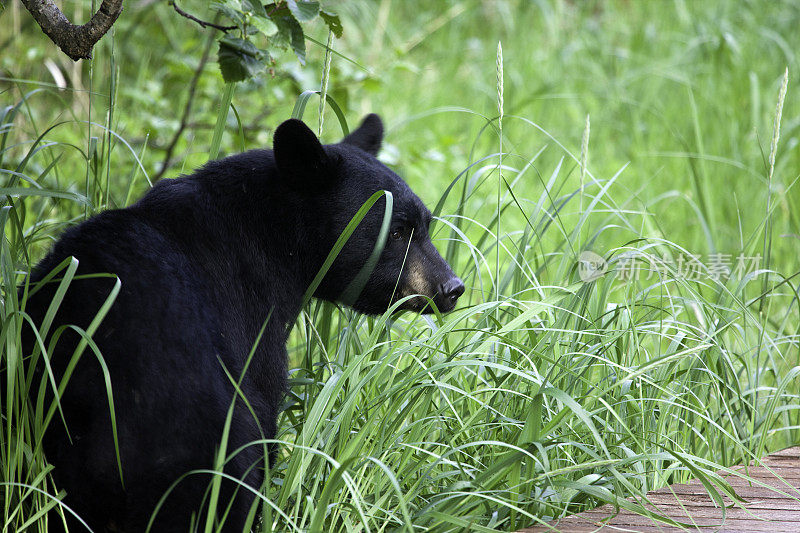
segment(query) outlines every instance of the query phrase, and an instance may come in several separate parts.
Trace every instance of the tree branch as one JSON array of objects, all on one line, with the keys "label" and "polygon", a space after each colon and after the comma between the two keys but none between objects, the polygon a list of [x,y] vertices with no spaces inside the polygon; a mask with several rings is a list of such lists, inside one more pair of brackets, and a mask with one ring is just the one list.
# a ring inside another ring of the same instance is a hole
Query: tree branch
[{"label": "tree branch", "polygon": [[79,26],[72,24],[54,3],[50,0],[21,0],[24,6],[28,10],[47,36],[68,56],[74,61],[91,58],[92,48],[99,40],[112,26],[122,11],[123,7],[123,0],[104,0],[97,11],[87,23]]},{"label": "tree branch", "polygon": [[190,83],[187,99],[183,112],[179,127],[165,150],[165,155],[161,167],[157,173],[152,179],[153,183],[161,179],[169,167],[172,161],[172,154],[180,138],[187,127],[194,99],[195,93],[200,77],[209,58],[211,47],[215,39],[213,34],[209,34],[204,49],[201,59]]},{"label": "tree branch", "polygon": [[219,25],[215,23],[202,20],[188,13],[183,10],[178,6],[176,1],[172,0],[170,3],[178,14],[199,24],[202,28],[211,27],[223,31],[227,31],[232,30],[238,27],[235,25],[229,26],[225,26]]}]

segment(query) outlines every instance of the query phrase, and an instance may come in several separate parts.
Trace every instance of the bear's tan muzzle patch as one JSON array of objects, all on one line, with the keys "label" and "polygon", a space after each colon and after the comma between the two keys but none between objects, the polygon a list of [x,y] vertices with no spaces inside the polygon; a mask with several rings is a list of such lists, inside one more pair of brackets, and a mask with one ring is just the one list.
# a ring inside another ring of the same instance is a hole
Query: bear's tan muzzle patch
[{"label": "bear's tan muzzle patch", "polygon": [[412,259],[406,264],[407,273],[405,277],[405,282],[401,288],[400,292],[403,297],[413,295],[424,295],[432,298],[436,293],[425,273],[424,264],[418,259]]}]

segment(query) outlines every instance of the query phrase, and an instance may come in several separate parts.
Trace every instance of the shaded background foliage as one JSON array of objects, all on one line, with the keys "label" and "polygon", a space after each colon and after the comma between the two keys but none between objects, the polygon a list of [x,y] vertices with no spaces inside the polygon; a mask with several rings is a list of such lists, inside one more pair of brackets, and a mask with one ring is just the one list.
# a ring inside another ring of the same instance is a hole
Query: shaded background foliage
[{"label": "shaded background foliage", "polygon": [[[332,60],[330,94],[353,116],[376,110],[402,134],[390,139],[393,159],[426,162],[411,169],[410,177],[455,175],[483,118],[462,114],[416,117],[443,106],[462,106],[487,116],[494,114],[494,57],[496,41],[506,41],[506,114],[529,117],[574,151],[578,149],[585,115],[592,115],[592,137],[605,141],[592,146],[592,165],[598,175],[609,175],[630,160],[640,177],[631,192],[646,186],[648,199],[671,189],[691,191],[695,175],[710,188],[723,187],[735,194],[713,199],[723,220],[759,215],[738,205],[754,180],[763,179],[764,153],[770,137],[774,102],[783,67],[797,64],[791,29],[800,14],[793,2],[711,2],[703,6],[681,1],[656,8],[642,2],[464,2],[429,5],[423,2],[330,2],[323,7],[342,14],[345,33],[332,44],[337,53]],[[151,156],[142,162],[149,175],[159,172],[159,159],[179,125],[190,84],[209,35],[215,34],[176,14],[169,5],[145,0],[128,4],[124,15],[96,51],[95,68],[87,62],[74,64],[58,52],[16,3],[6,10],[0,39],[4,52],[0,60],[6,78],[58,84],[51,72],[59,71],[68,89],[48,92],[66,105],[33,107],[45,119],[87,118],[89,85],[95,94],[92,119],[103,123],[111,100],[115,102],[113,129],[138,151],[146,143]],[[299,91],[319,88],[325,47],[308,41],[309,67],[300,66],[291,50],[274,53],[277,69],[237,86],[235,104],[241,123],[230,113],[223,152],[269,145],[272,126],[288,115]],[[186,133],[179,141],[169,176],[203,163],[224,84],[213,60],[218,45],[214,42],[194,96]],[[795,107],[790,91],[778,168],[797,166]],[[505,134],[522,154],[535,150],[545,139],[508,120]],[[685,223],[682,209],[663,209],[665,229],[681,229]],[[327,27],[318,16],[307,25],[307,34],[319,43],[327,42]],[[180,6],[205,19],[213,19],[213,4],[189,2]],[[736,245],[736,227],[723,227],[718,248]],[[777,172],[776,192],[786,191],[793,174]],[[88,7],[66,1],[64,12],[87,15]],[[26,91],[39,85],[5,81],[6,90]],[[432,193],[446,180],[427,179]],[[109,94],[109,75],[115,75],[114,95]],[[337,130],[324,131],[329,141],[337,140]],[[729,160],[708,162],[706,155]]]}]

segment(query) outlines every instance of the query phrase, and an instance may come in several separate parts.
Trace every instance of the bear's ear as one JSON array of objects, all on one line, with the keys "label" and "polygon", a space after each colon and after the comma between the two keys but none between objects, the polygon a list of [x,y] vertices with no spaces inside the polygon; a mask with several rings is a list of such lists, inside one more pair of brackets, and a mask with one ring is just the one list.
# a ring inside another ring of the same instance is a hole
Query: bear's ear
[{"label": "bear's ear", "polygon": [[342,143],[353,145],[360,148],[373,155],[376,155],[380,149],[384,131],[382,122],[379,116],[373,113],[366,116],[359,127],[343,139]]},{"label": "bear's ear", "polygon": [[301,121],[297,119],[289,119],[280,124],[275,131],[273,141],[273,148],[276,164],[283,177],[292,179],[296,185],[307,183],[323,182],[326,176],[326,167],[328,163],[328,158],[317,136]]}]

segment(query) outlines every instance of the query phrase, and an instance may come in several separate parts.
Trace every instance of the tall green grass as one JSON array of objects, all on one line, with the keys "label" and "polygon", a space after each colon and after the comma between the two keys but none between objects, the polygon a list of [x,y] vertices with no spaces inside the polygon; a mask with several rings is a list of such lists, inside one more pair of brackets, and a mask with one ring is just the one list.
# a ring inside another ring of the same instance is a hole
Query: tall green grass
[{"label": "tall green grass", "polygon": [[[761,452],[797,442],[797,351],[797,301],[793,281],[772,272],[751,272],[743,279],[717,283],[704,274],[697,282],[683,279],[667,266],[651,274],[651,278],[621,282],[613,271],[624,259],[639,258],[652,265],[687,252],[646,227],[646,214],[614,199],[616,177],[606,180],[594,178],[583,190],[568,189],[570,153],[544,176],[535,176],[530,159],[511,153],[504,155],[504,187],[497,209],[486,209],[483,190],[495,187],[498,153],[476,158],[447,191],[461,196],[458,216],[439,212],[433,236],[470,288],[459,309],[446,316],[423,317],[409,314],[368,317],[319,302],[308,305],[291,340],[293,389],[287,401],[280,437],[281,455],[263,495],[269,502],[262,530],[323,531],[364,529],[509,530],[603,502],[638,495],[660,485],[701,476],[721,493],[729,489],[711,474],[719,465],[745,462]],[[37,449],[41,416],[28,391],[12,388],[6,402],[3,451],[6,523],[22,527],[53,503],[46,462]],[[32,205],[64,194],[34,186],[41,174],[23,178],[30,188],[5,188],[7,221],[2,259],[6,317],[4,368],[31,372],[19,358],[19,322],[24,319],[24,302],[15,302],[16,288],[26,270],[27,243],[43,224],[22,217],[24,194]],[[606,257],[610,270],[606,275],[585,284],[578,275],[578,253],[593,249]],[[540,195],[529,199],[515,195],[516,184],[525,179],[539,179]],[[597,249],[594,243],[609,233],[621,244],[610,250]],[[765,238],[760,230],[745,240],[760,250]],[[506,233],[497,236],[496,229],[505,218],[523,218],[520,226],[505,221]],[[500,271],[492,260],[499,244]],[[48,159],[43,149],[29,158]],[[581,197],[589,204],[578,210]]]},{"label": "tall green grass", "polygon": [[[538,198],[517,198],[513,186],[533,168],[520,156],[521,165],[503,169],[509,178],[498,211],[486,207],[482,189],[495,187],[489,176],[499,168],[485,160],[474,174],[465,170],[455,187],[463,189],[460,216],[440,215],[434,238],[442,250],[452,243],[451,257],[470,288],[463,308],[443,317],[393,316],[370,318],[318,303],[305,314],[295,350],[301,362],[282,440],[286,450],[270,494],[293,520],[272,517],[274,529],[329,531],[402,527],[449,531],[511,530],[608,501],[647,514],[643,506],[623,500],[663,485],[700,477],[715,496],[733,492],[714,472],[723,465],[746,463],[764,452],[797,442],[797,300],[793,282],[773,271],[748,272],[742,278],[716,282],[706,269],[696,281],[683,278],[668,261],[689,252],[654,232],[641,231],[646,210],[635,211],[614,199],[616,178],[596,179],[582,191],[563,189],[569,177],[563,161],[550,172]],[[605,255],[610,272],[587,284],[577,274],[579,251],[595,249]],[[614,270],[631,258],[650,266],[639,280],[621,281]],[[505,214],[515,211],[524,216],[525,225],[498,238],[494,231]],[[610,232],[622,243],[611,250],[597,250],[595,242]],[[763,297],[781,318],[769,319],[758,307]],[[500,276],[495,275],[494,252],[499,239],[502,252]],[[747,240],[756,251],[762,244],[760,227]],[[468,210],[473,196],[485,205],[473,213]],[[589,205],[578,211],[581,191]],[[762,293],[763,278],[771,289]]]},{"label": "tall green grass", "polygon": [[[791,49],[793,6],[779,1],[767,7],[665,3],[656,8],[610,2],[594,8],[558,1],[527,7],[512,3],[457,2],[433,18],[423,4],[384,1],[347,3],[345,40],[333,46],[368,66],[366,70],[319,50],[320,92],[308,91],[280,105],[300,116],[317,93],[323,95],[339,124],[317,117],[325,139],[336,140],[366,105],[389,116],[386,157],[393,158],[437,215],[431,237],[468,287],[455,312],[440,317],[391,313],[371,318],[329,303],[310,301],[290,335],[291,385],[281,417],[278,460],[259,492],[262,519],[252,518],[255,531],[511,531],[610,501],[645,514],[646,491],[699,476],[715,497],[732,490],[714,471],[800,442],[798,264],[797,92],[780,74],[800,71]],[[39,384],[19,343],[26,295],[17,291],[30,268],[63,229],[98,209],[128,205],[146,186],[148,172],[161,162],[136,125],[162,104],[137,100],[131,88],[154,89],[125,75],[138,36],[132,30],[105,60],[130,86],[96,68],[91,121],[72,109],[69,96],[42,83],[9,83],[0,95],[0,164],[3,236],[0,259],[3,318],[0,376],[6,383],[0,444],[4,528],[47,531],[44,515],[60,496],[38,444],[49,412],[59,423],[56,406],[42,404]],[[210,154],[269,142],[257,134],[248,138],[242,120],[261,86],[225,87],[206,78],[200,114],[216,126],[183,142],[186,171]],[[758,264],[726,279],[705,264],[689,280],[682,262],[691,254],[707,259],[713,252],[762,258]],[[583,251],[592,251],[606,260],[606,274],[583,282],[580,261]],[[207,475],[212,499],[222,464],[236,451],[223,447]],[[199,509],[197,527],[213,531],[215,516]],[[492,66],[503,64],[503,99]],[[167,24],[162,6],[154,6],[155,25]],[[621,279],[639,266],[639,279]],[[763,38],[779,44],[763,51]],[[501,37],[504,59],[495,61]]]}]

